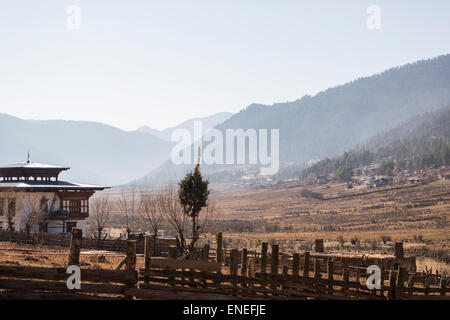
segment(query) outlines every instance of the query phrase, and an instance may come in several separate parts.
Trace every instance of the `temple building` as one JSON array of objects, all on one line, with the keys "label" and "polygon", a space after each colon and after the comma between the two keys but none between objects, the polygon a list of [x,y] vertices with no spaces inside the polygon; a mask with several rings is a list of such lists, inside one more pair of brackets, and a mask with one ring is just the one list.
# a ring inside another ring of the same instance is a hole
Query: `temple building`
[{"label": "temple building", "polygon": [[97,191],[103,190],[108,187],[102,186],[75,183],[58,180],[60,173],[71,168],[31,162],[29,160],[24,163],[0,166],[0,229],[20,230],[30,232],[46,232],[55,234],[68,233],[75,227],[85,230],[85,220],[89,215],[89,198]]}]

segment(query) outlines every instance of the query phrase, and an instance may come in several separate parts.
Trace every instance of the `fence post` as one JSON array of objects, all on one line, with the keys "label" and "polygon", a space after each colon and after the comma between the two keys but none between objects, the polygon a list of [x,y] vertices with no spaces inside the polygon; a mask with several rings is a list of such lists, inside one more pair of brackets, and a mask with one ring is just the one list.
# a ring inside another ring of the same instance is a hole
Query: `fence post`
[{"label": "fence post", "polygon": [[356,270],[356,281],[359,282],[360,282],[360,271],[359,266]]},{"label": "fence post", "polygon": [[202,250],[202,260],[204,261],[208,261],[209,257],[209,248],[210,250],[209,244],[205,244]]},{"label": "fence post", "polygon": [[[168,248],[168,258],[171,259],[176,259],[177,257],[177,246],[171,245]],[[175,279],[171,276],[169,276],[168,279],[168,281],[170,285],[174,285],[173,280]],[[184,280],[183,278],[182,280]]]},{"label": "fence post", "polygon": [[241,271],[241,275],[244,276],[247,274],[248,256],[248,251],[245,247],[242,251],[242,256]]},{"label": "fence post", "polygon": [[323,239],[315,239],[315,246],[314,251],[317,252],[324,252],[324,243]]},{"label": "fence post", "polygon": [[384,296],[383,285],[384,287],[384,274],[385,272],[383,264],[382,264],[380,268],[380,295],[383,296]]},{"label": "fence post", "polygon": [[414,292],[413,291],[414,289],[415,277],[414,275],[411,275],[408,280],[408,293],[409,295],[413,295]]},{"label": "fence post", "polygon": [[292,268],[294,277],[299,275],[299,264],[300,262],[299,258],[299,254],[298,253],[294,253],[293,256],[293,263]]},{"label": "fence post", "polygon": [[[149,235],[145,235],[144,244],[144,267],[146,272],[148,272],[150,269],[150,241],[151,237]],[[147,285],[149,281],[149,276],[145,276],[144,281]]]},{"label": "fence post", "polygon": [[267,242],[263,242],[262,244],[261,261],[261,272],[266,273],[267,271],[267,258],[268,244]]},{"label": "fence post", "polygon": [[395,257],[398,259],[403,259],[404,257],[404,255],[403,242],[396,242],[395,245]]},{"label": "fence post", "polygon": [[389,282],[390,290],[389,288],[388,298],[393,300],[395,299],[396,283],[396,271],[392,270],[390,272]]},{"label": "fence post", "polygon": [[126,255],[127,253],[126,265],[126,269],[129,270],[135,270],[136,268],[136,240],[127,240],[127,248]]},{"label": "fence post", "polygon": [[168,254],[168,258],[175,259],[177,258],[177,247],[172,245],[170,246],[169,247]]},{"label": "fence post", "polygon": [[216,261],[217,263],[221,263],[222,261],[222,232],[218,232],[216,235]]},{"label": "fence post", "polygon": [[282,273],[285,275],[288,275],[288,271],[289,269],[287,265],[283,265],[282,269]]},{"label": "fence post", "polygon": [[398,295],[402,294],[402,296],[405,292],[405,288],[404,284],[408,279],[408,271],[406,268],[406,267],[399,266],[398,268],[397,283],[397,297],[398,299]]},{"label": "fence post", "polygon": [[[327,262],[327,266],[328,280],[333,281],[334,279],[334,264],[332,259],[329,259]],[[331,294],[333,289],[333,285],[331,282],[328,286],[330,293]]]},{"label": "fence post", "polygon": [[151,236],[147,235],[145,236],[144,247],[144,266],[146,271],[148,271],[150,267],[150,254],[151,240]]},{"label": "fence post", "polygon": [[70,247],[68,263],[68,266],[73,265],[79,265],[79,259],[81,246],[82,236],[82,230],[77,228],[73,228],[72,231]]},{"label": "fence post", "polygon": [[403,287],[404,285],[405,280],[406,282],[406,277],[408,276],[408,272],[406,268],[402,266],[399,266],[398,268],[398,272],[397,287]]},{"label": "fence post", "polygon": [[249,261],[248,273],[248,277],[253,278],[254,278],[255,273],[254,258],[250,258]]},{"label": "fence post", "polygon": [[[127,240],[126,245],[126,259],[125,257],[126,263],[126,270],[136,270],[136,245],[137,241],[135,240]],[[133,296],[125,294],[126,299],[131,299],[134,297]],[[120,269],[120,264],[119,267]]]},{"label": "fence post", "polygon": [[230,252],[230,275],[237,275],[238,265],[238,250],[236,249],[232,249]]},{"label": "fence post", "polygon": [[447,281],[443,276],[440,280],[441,295],[444,296],[445,296],[446,292],[447,285]]},{"label": "fence post", "polygon": [[272,247],[271,260],[271,273],[275,273],[276,274],[278,273],[279,257],[279,245],[275,244],[270,247]]},{"label": "fence post", "polygon": [[314,260],[314,277],[317,278],[321,278],[320,267],[320,259],[316,258]]},{"label": "fence post", "polygon": [[305,256],[303,272],[303,276],[305,277],[309,277],[309,273],[310,259],[310,252],[306,251],[308,252],[305,252]]},{"label": "fence post", "polygon": [[345,292],[346,292],[347,289],[345,284],[349,281],[349,275],[350,277],[349,270],[349,269],[345,267],[344,266],[343,273],[343,279],[344,283],[342,287],[342,291]]}]

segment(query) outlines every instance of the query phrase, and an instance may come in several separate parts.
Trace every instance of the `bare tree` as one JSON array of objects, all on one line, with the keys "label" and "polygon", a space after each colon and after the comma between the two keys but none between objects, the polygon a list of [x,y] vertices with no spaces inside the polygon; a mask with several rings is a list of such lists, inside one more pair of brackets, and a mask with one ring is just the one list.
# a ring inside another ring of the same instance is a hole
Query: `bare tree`
[{"label": "bare tree", "polygon": [[162,213],[168,222],[175,232],[177,240],[177,244],[180,255],[184,255],[186,248],[186,243],[185,232],[187,225],[187,217],[184,213],[182,206],[180,205],[177,191],[174,186],[169,186],[163,192],[158,195],[158,205]]},{"label": "bare tree", "polygon": [[208,231],[208,229],[213,222],[216,218],[219,213],[219,211],[215,204],[210,200],[209,199],[205,207],[203,207],[198,216],[197,225],[197,235],[199,239],[200,237]]},{"label": "bare tree", "polygon": [[33,225],[42,223],[48,216],[48,199],[43,198],[39,200],[35,196],[34,194],[27,193],[20,196],[19,199],[17,208],[21,213],[21,219],[25,226],[25,231],[28,235]]},{"label": "bare tree", "polygon": [[123,189],[120,194],[119,198],[117,202],[117,207],[120,212],[125,219],[126,228],[127,234],[128,239],[135,228],[139,221],[138,211],[139,207],[139,195],[135,187],[132,187],[127,189]]},{"label": "bare tree", "polygon": [[[179,200],[178,190],[173,186],[169,186],[157,196],[159,209],[164,216],[168,223],[172,228],[176,235],[179,254],[183,255],[188,251],[187,241],[186,243],[188,229],[190,231],[192,226],[188,215],[186,215],[184,209]],[[208,201],[207,205],[203,207],[198,216],[196,226],[196,231],[199,238],[205,233],[212,222],[213,222],[218,211],[215,205],[210,201]],[[191,259],[194,256],[189,255]]]},{"label": "bare tree", "polygon": [[97,237],[100,241],[103,230],[109,222],[111,216],[112,204],[107,196],[105,197],[97,196],[90,199],[90,209],[91,217],[93,218],[96,230],[98,234]]},{"label": "bare tree", "polygon": [[140,208],[144,215],[150,227],[153,232],[153,251],[156,255],[157,244],[157,240],[158,232],[164,220],[164,216],[160,208],[159,203],[159,196],[157,196],[153,193],[149,191],[144,191],[146,192],[142,192],[140,202]]},{"label": "bare tree", "polygon": [[17,193],[8,191],[4,193],[5,198],[3,200],[5,201],[6,207],[6,211],[7,227],[7,231],[14,231],[14,221],[13,221],[16,214],[16,197]]}]

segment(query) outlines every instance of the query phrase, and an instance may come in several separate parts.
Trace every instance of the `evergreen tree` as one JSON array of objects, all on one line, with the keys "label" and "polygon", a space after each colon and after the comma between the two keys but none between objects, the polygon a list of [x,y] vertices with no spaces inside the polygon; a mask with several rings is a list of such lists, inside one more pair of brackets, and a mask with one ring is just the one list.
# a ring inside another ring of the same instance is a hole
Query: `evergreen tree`
[{"label": "evergreen tree", "polygon": [[208,181],[203,179],[200,169],[200,166],[198,162],[193,172],[189,172],[182,181],[179,182],[179,188],[178,192],[180,204],[182,205],[185,215],[191,218],[192,222],[192,238],[189,250],[192,251],[199,238],[199,229],[198,218],[201,211],[207,204],[209,194],[208,185]]}]

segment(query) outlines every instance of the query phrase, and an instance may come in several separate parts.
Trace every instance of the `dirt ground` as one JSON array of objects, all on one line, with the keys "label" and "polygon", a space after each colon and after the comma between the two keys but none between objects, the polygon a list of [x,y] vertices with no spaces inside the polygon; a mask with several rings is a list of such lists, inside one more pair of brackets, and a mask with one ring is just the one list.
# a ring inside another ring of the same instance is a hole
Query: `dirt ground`
[{"label": "dirt ground", "polygon": [[[69,249],[64,247],[40,245],[23,244],[6,242],[0,242],[0,265],[7,265],[49,267],[67,267]],[[124,253],[104,251],[100,250],[82,249],[80,255],[80,266],[85,268],[94,269],[107,269],[114,270],[125,257]],[[144,265],[143,255],[137,254],[137,267],[142,269]]]}]

